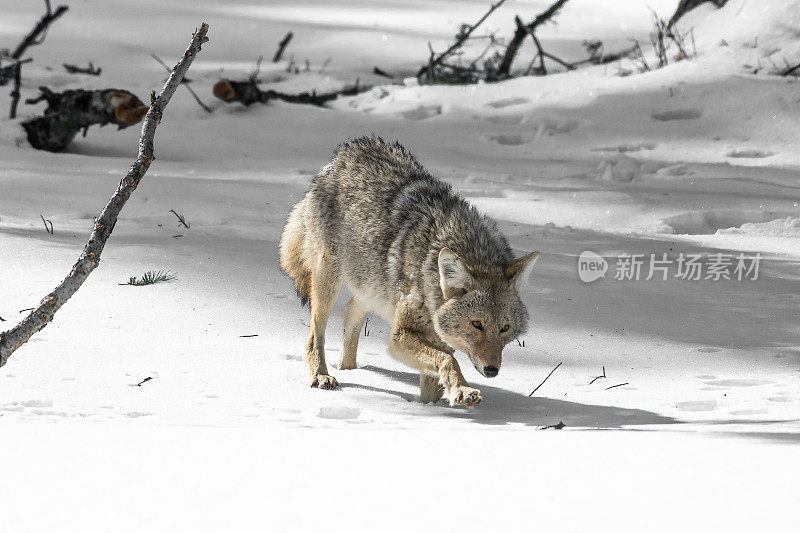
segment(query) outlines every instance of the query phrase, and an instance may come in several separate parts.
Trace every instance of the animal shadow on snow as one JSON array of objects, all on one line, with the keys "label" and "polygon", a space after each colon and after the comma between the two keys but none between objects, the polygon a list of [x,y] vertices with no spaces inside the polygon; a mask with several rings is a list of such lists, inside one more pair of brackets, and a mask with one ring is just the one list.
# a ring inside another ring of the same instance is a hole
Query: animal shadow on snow
[{"label": "animal shadow on snow", "polygon": [[[618,428],[622,426],[677,423],[674,419],[643,410],[587,404],[539,397],[530,397],[496,387],[480,384],[475,386],[481,390],[483,401],[477,408],[467,411],[462,408],[446,408],[438,411],[446,416],[469,417],[473,422],[490,425],[501,425],[514,423],[535,426],[548,426],[563,421],[567,427]],[[417,373],[399,371],[368,365],[360,368],[416,387],[419,382],[419,377]],[[419,394],[411,395],[397,391],[375,389],[371,387],[368,389],[393,394],[407,400],[419,401]],[[445,400],[441,400],[437,406],[445,407]],[[342,386],[363,387],[348,384]]]}]

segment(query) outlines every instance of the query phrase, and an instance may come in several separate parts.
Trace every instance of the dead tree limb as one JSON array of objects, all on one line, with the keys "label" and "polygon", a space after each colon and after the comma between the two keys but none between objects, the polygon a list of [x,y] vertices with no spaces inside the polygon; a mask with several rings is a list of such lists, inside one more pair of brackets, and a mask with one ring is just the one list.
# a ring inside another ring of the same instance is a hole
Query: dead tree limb
[{"label": "dead tree limb", "polygon": [[65,149],[72,141],[80,130],[85,133],[90,125],[116,124],[120,130],[135,124],[143,118],[148,109],[136,96],[128,91],[119,89],[88,90],[78,89],[56,93],[45,87],[40,87],[40,97],[27,99],[26,103],[33,104],[43,100],[49,104],[43,115],[23,122],[22,126],[26,131],[29,142],[33,148],[56,152]]},{"label": "dead tree limb", "polygon": [[16,119],[17,108],[21,93],[20,94],[21,74],[21,62],[17,62],[14,68],[13,79],[13,87],[10,94],[11,98],[11,106],[9,114],[9,119]]},{"label": "dead tree limb", "polygon": [[500,0],[491,6],[487,12],[474,24],[465,28],[465,31],[461,31],[452,45],[446,50],[437,56],[433,57],[433,51],[428,63],[417,72],[417,78],[421,79],[439,65],[456,51],[463,46],[464,42],[466,42],[474,31],[497,9],[507,0]]},{"label": "dead tree limb", "polygon": [[95,68],[93,64],[89,62],[87,67],[78,67],[77,65],[67,64],[62,64],[63,68],[70,74],[85,74],[95,76],[100,76],[102,72],[102,68]]},{"label": "dead tree limb", "polygon": [[707,2],[712,2],[719,8],[724,6],[727,2],[727,0],[680,0],[675,12],[668,22],[668,27],[670,27],[682,17],[686,13],[700,5]]},{"label": "dead tree limb", "polygon": [[227,79],[220,80],[213,88],[213,95],[227,103],[233,103],[237,102],[247,106],[257,103],[267,103],[272,100],[279,100],[291,103],[305,104],[324,107],[327,102],[334,100],[340,96],[351,96],[364,91],[368,87],[362,87],[357,79],[354,85],[338,91],[318,94],[314,91],[297,94],[288,94],[270,90],[262,91],[251,77],[250,79],[238,81]]},{"label": "dead tree limb", "polygon": [[540,63],[540,67],[539,69],[542,75],[546,75],[547,72],[544,60],[546,58],[551,59],[551,60],[560,64],[569,70],[576,70],[576,66],[563,60],[552,54],[545,52],[534,30],[523,24],[522,20],[517,16],[514,17],[518,28],[522,28],[532,39],[537,49],[537,53]]},{"label": "dead tree limb", "polygon": [[193,36],[187,49],[173,70],[159,94],[151,93],[151,103],[143,123],[139,143],[138,156],[101,213],[94,221],[94,227],[82,253],[65,279],[49,294],[43,299],[35,309],[16,326],[0,335],[0,368],[6,363],[11,355],[33,335],[53,320],[54,315],[81,286],[90,274],[99,264],[100,256],[109,237],[125,204],[144,176],[154,158],[154,135],[165,109],[185,74],[207,39],[208,24],[203,23]]},{"label": "dead tree limb", "polygon": [[512,64],[526,36],[531,34],[541,25],[553,18],[568,0],[558,0],[546,10],[538,15],[531,23],[518,25],[513,36],[507,47],[502,59],[493,77],[497,79],[507,78],[510,74]]},{"label": "dead tree limb", "polygon": [[[5,86],[9,81],[13,81],[15,75],[15,71],[17,64],[22,64],[29,63],[33,61],[30,57],[28,59],[12,61],[12,62],[5,66],[0,66],[0,86]],[[0,62],[2,62],[2,57],[0,57]]]},{"label": "dead tree limb", "polygon": [[28,34],[11,54],[11,59],[19,59],[25,52],[28,47],[41,44],[44,40],[44,37],[50,25],[68,10],[68,6],[64,5],[58,7],[52,12],[49,0],[45,1],[47,11],[29,34]]},{"label": "dead tree limb", "polygon": [[293,37],[293,32],[289,31],[279,43],[278,48],[275,53],[273,59],[273,63],[276,63],[280,61],[285,51]]}]

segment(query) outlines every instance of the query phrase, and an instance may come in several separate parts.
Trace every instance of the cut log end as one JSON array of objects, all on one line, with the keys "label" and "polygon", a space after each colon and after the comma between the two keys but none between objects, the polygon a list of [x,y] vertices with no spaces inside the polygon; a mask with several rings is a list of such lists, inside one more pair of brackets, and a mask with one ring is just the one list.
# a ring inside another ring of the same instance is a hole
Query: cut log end
[{"label": "cut log end", "polygon": [[222,80],[215,84],[213,88],[213,92],[214,96],[224,101],[233,101],[236,97],[236,92],[229,80]]},{"label": "cut log end", "polygon": [[119,91],[112,94],[108,100],[114,110],[115,121],[119,126],[124,127],[130,126],[136,124],[141,121],[148,111],[148,107],[134,95],[127,92]]}]

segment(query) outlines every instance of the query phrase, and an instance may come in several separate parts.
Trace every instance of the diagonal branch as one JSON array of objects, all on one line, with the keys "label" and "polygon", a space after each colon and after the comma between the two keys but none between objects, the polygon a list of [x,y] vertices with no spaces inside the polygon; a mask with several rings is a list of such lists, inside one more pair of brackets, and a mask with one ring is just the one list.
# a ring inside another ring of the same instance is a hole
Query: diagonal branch
[{"label": "diagonal branch", "polygon": [[109,237],[125,204],[144,176],[154,158],[154,137],[156,128],[162,117],[163,112],[202,46],[207,40],[208,25],[204,23],[194,34],[187,50],[172,71],[164,86],[159,94],[151,93],[151,104],[143,123],[139,143],[138,156],[101,213],[94,221],[94,227],[81,255],[66,278],[49,294],[43,299],[35,309],[16,326],[10,330],[0,334],[0,367],[4,365],[10,356],[33,335],[45,327],[53,318],[55,313],[81,286],[90,274],[99,264],[100,256]]},{"label": "diagonal branch", "polygon": [[19,59],[24,53],[27,48],[34,45],[41,44],[42,40],[40,36],[45,33],[51,24],[69,9],[66,5],[59,6],[55,11],[51,11],[49,1],[46,2],[47,12],[42,17],[33,29],[16,48],[11,55],[11,59]]},{"label": "diagonal branch", "polygon": [[496,78],[501,79],[508,77],[510,73],[512,64],[526,36],[533,33],[537,27],[552,19],[568,0],[557,0],[548,9],[541,13],[530,23],[526,25],[522,24],[518,24],[514,34],[506,49],[506,51],[497,69]]}]

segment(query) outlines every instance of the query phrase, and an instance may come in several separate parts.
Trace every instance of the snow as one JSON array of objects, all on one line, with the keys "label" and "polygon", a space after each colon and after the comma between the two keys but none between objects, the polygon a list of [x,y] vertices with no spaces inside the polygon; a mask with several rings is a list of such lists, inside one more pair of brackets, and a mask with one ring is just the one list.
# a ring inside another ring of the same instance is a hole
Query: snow
[{"label": "snow", "polygon": [[[380,529],[553,527],[562,530],[796,530],[793,502],[798,486],[800,351],[798,336],[800,110],[796,82],[743,67],[762,57],[794,59],[796,2],[731,0],[716,20],[709,4],[685,20],[694,29],[699,57],[655,71],[620,77],[614,65],[474,86],[385,85],[322,109],[279,103],[245,109],[212,100],[211,87],[222,76],[247,76],[263,53],[262,80],[277,91],[330,90],[353,83],[386,83],[368,73],[374,65],[405,76],[427,58],[427,40],[442,50],[460,21],[478,19],[487,3],[477,1],[296,3],[232,4],[116,1],[73,4],[24,68],[23,98],[34,96],[37,88],[124,87],[142,98],[162,85],[165,73],[150,52],[172,64],[200,20],[210,22],[210,40],[189,73],[193,87],[215,111],[209,116],[180,88],[156,135],[156,160],[124,211],[96,271],[48,327],[17,351],[0,371],[0,432],[4,446],[2,530],[51,531],[68,518],[84,530],[247,530],[267,528],[357,530],[392,520]],[[418,404],[418,377],[386,353],[387,324],[372,315],[359,345],[359,370],[337,371],[344,295],[332,314],[326,343],[329,365],[343,389],[333,392],[307,388],[304,352],[309,318],[278,266],[277,243],[286,215],[339,142],[372,132],[402,142],[429,168],[497,221],[518,253],[538,249],[542,254],[524,298],[532,317],[530,333],[506,348],[501,374],[490,381],[462,364],[467,381],[483,391],[484,402],[474,411]],[[62,154],[39,153],[23,143],[21,129],[3,116],[0,126],[0,317],[5,331],[66,275],[82,247],[92,222],[135,156],[138,130],[92,129]],[[623,46],[632,35],[646,43],[650,12],[638,2],[572,2],[541,37],[555,52],[580,57],[580,40],[596,36]],[[621,254],[762,254],[759,280],[615,280],[613,259]],[[40,4],[15,5],[0,24],[0,43],[16,43],[40,15]],[[268,62],[278,40],[290,29],[296,32],[288,51],[302,70],[306,56],[311,70],[294,77]],[[493,14],[491,27],[509,32],[514,13],[538,14],[549,2],[519,0]],[[606,276],[587,284],[578,279],[578,257],[587,250],[610,261]],[[118,284],[159,268],[177,273],[177,280],[143,288]],[[91,61],[104,69],[101,77],[67,76],[59,65]],[[650,2],[665,17],[676,2]],[[192,228],[181,228],[170,209],[184,215]],[[53,222],[55,234],[46,234],[39,215]],[[527,395],[561,362],[532,399]],[[21,105],[22,119],[42,109]],[[538,429],[564,421],[564,430]],[[7,91],[2,92],[0,110],[8,109]]]}]

